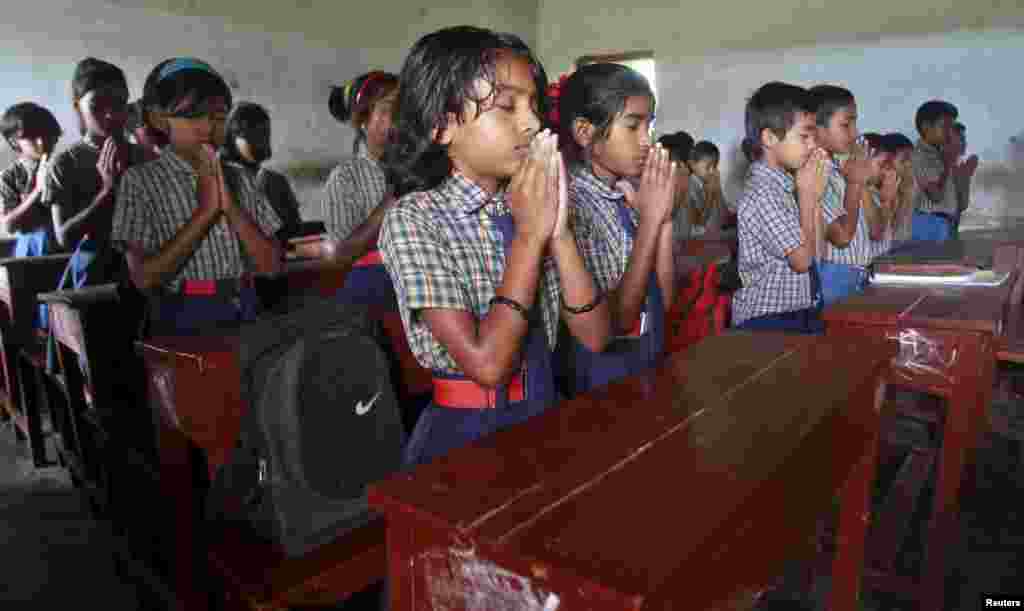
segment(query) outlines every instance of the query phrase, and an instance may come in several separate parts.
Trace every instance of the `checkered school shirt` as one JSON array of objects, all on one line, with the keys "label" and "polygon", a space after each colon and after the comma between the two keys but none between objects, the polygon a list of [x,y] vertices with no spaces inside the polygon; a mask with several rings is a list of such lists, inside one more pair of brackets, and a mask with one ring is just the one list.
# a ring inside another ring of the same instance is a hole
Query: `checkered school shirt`
[{"label": "checkered school shirt", "polygon": [[[111,241],[122,248],[129,243],[138,244],[148,256],[155,254],[187,224],[198,207],[198,176],[192,167],[168,148],[156,160],[128,169],[122,177],[112,224]],[[219,279],[237,277],[251,269],[240,240],[230,227],[226,218],[221,216],[178,273],[164,288],[178,290],[183,280]],[[257,189],[252,173],[240,172],[230,164],[225,164],[224,170],[237,178],[238,191],[235,195],[237,204],[249,213],[266,236],[273,236],[282,223],[263,194]]]},{"label": "checkered school shirt", "polygon": [[387,190],[387,182],[385,174],[378,162],[364,155],[360,155],[342,162],[331,173],[325,185],[322,201],[323,215],[327,231],[333,239],[340,242],[346,239],[363,223],[368,219],[374,210],[381,202]]},{"label": "checkered school shirt", "polygon": [[[34,180],[39,164],[37,160],[19,158],[0,173],[0,198],[2,202],[4,212],[8,213],[21,204],[23,200],[35,187]],[[49,209],[37,203],[30,210],[27,215],[22,217],[20,231],[32,231],[42,228],[48,228],[52,230],[52,219]]]},{"label": "checkered school shirt", "polygon": [[[845,248],[838,248],[826,239],[825,246],[824,261],[834,263],[847,265],[866,266],[870,264],[874,255],[873,248],[870,238],[870,230],[865,216],[862,210],[859,215],[854,237]],[[822,205],[826,227],[835,220],[846,214],[844,203],[846,188],[846,181],[841,172],[839,165],[833,160],[830,164],[829,174],[822,200]]]},{"label": "checkered school shirt", "polygon": [[[502,236],[492,217],[509,212],[503,192],[492,196],[460,174],[454,174],[433,190],[410,193],[403,197],[386,213],[381,229],[379,243],[383,261],[395,288],[400,312],[412,352],[424,368],[451,373],[462,372],[446,349],[431,333],[419,310],[429,308],[465,310],[482,320],[490,309],[489,303],[502,281],[505,261]],[[540,282],[539,303],[550,347],[554,348],[559,318],[559,280],[554,260],[547,256]]]},{"label": "checkered school shirt", "polygon": [[[589,168],[579,167],[573,171],[568,193],[574,216],[574,231],[581,255],[588,270],[593,276],[598,289],[604,294],[616,289],[625,272],[633,246],[634,240],[621,225],[617,211],[625,196],[596,177]],[[639,213],[631,207],[628,212],[635,227],[639,224]]]},{"label": "checkered school shirt", "polygon": [[756,317],[805,309],[812,305],[810,273],[796,273],[790,267],[787,254],[814,237],[803,235],[800,227],[799,210],[795,195],[795,182],[788,173],[771,167],[763,162],[756,162],[751,167],[743,193],[738,203],[738,233],[739,241],[738,268],[743,285],[734,295],[732,303],[733,324],[737,325]]},{"label": "checkered school shirt", "polygon": [[[74,216],[90,205],[102,188],[102,179],[97,169],[101,148],[93,145],[84,139],[72,145],[57,155],[53,160],[47,176],[42,202],[50,206],[60,206],[65,220]],[[136,144],[126,143],[130,147],[128,153],[131,166],[143,163],[145,159],[145,150]]]},{"label": "checkered school shirt", "polygon": [[940,149],[927,143],[923,139],[919,139],[912,152],[911,160],[914,176],[915,192],[913,200],[913,207],[915,211],[930,213],[939,212],[949,214],[956,214],[958,207],[957,191],[954,178],[950,177],[946,180],[942,199],[934,202],[920,186],[924,182],[933,182],[939,178],[944,171],[945,163]]}]

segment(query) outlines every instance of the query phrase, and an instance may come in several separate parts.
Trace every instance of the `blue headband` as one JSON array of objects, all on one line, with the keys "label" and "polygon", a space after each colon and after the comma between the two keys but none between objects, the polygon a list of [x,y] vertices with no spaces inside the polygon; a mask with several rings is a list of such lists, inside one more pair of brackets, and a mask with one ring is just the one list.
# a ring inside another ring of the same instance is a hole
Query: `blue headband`
[{"label": "blue headband", "polygon": [[192,58],[176,58],[165,65],[160,71],[157,82],[163,81],[166,78],[176,73],[186,70],[199,70],[221,78],[220,75],[209,65],[203,61]]}]

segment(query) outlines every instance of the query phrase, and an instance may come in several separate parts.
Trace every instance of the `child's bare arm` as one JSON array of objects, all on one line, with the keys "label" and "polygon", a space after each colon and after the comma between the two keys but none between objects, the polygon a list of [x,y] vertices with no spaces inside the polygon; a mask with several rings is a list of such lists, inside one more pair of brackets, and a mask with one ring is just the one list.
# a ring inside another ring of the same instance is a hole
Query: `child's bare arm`
[{"label": "child's bare arm", "polygon": [[367,220],[358,226],[346,239],[335,246],[330,258],[336,261],[352,262],[363,256],[377,241],[381,225],[386,213],[396,200],[393,194],[387,193],[373,211]]},{"label": "child's bare arm", "polygon": [[221,211],[243,244],[247,253],[253,262],[258,272],[271,273],[281,270],[282,252],[279,242],[273,237],[266,234],[248,212],[239,205],[226,185],[223,165],[219,161],[215,161],[214,169]]},{"label": "child's bare arm", "polygon": [[[594,353],[604,350],[611,335],[611,314],[606,300],[602,299],[592,276],[586,268],[570,224],[570,207],[568,193],[568,176],[562,156],[557,154],[557,167],[558,214],[550,244],[550,251],[559,270],[561,299],[564,303],[561,315],[573,336]],[[592,305],[588,311],[578,311]]]},{"label": "child's bare arm", "polygon": [[662,227],[670,220],[674,201],[675,164],[670,161],[668,154],[661,146],[651,148],[641,180],[640,192],[636,196],[640,213],[640,222],[625,271],[617,287],[608,295],[616,328],[621,332],[631,329],[642,312],[651,271],[654,267]]},{"label": "child's bare arm", "polygon": [[655,269],[662,296],[664,309],[667,313],[672,307],[676,295],[675,286],[675,265],[672,223],[667,221],[662,227],[658,242]]},{"label": "child's bare arm", "polygon": [[[23,228],[22,222],[28,217],[32,207],[40,202],[44,188],[47,163],[45,155],[38,167],[33,189],[22,197],[18,204],[0,217],[0,224],[7,233],[17,232]],[[17,192],[13,184],[7,183],[7,175],[5,174],[5,182],[3,186],[4,200],[17,201]]]},{"label": "child's bare arm", "polygon": [[[528,157],[512,180],[509,189],[509,205],[515,221],[516,233],[506,254],[506,265],[501,284],[496,291],[496,299],[507,299],[531,312],[536,297],[542,256],[553,231],[557,214],[557,183],[551,179],[551,171],[557,171],[554,160],[557,153],[557,138],[545,132],[535,137]],[[421,314],[435,338],[444,345],[463,373],[482,386],[493,387],[508,381],[520,369],[522,341],[528,330],[528,318],[511,304],[492,302],[488,312],[481,320],[468,311],[444,308],[424,309]]]}]

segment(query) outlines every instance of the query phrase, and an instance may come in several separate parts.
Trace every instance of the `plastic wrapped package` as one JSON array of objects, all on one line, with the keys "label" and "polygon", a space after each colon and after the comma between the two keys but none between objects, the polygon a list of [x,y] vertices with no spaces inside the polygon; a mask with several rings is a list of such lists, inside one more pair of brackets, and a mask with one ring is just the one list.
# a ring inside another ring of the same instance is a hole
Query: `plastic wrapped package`
[{"label": "plastic wrapped package", "polygon": [[927,377],[937,378],[946,383],[952,384],[952,371],[958,357],[958,348],[954,336],[948,333],[938,332],[925,329],[905,328],[893,332],[895,336],[888,339],[895,339],[898,345],[898,351],[892,362],[893,370],[898,377],[905,378],[909,381],[918,381]]}]

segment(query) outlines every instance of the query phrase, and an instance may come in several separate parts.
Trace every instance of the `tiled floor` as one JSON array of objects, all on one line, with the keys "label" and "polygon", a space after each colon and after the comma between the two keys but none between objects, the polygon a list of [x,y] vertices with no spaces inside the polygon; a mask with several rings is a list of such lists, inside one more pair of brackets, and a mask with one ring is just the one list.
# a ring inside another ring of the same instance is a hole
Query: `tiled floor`
[{"label": "tiled floor", "polygon": [[[91,520],[79,496],[59,468],[34,470],[23,446],[16,445],[8,425],[0,424],[0,608],[5,611],[95,608],[107,611],[126,611],[138,609],[133,587],[120,582],[116,574],[110,540],[101,527]],[[950,577],[949,609],[972,611],[983,609],[980,602],[983,593],[1024,594],[1024,519],[1024,475],[1018,471],[1019,449],[1016,443],[992,435],[979,455],[978,492],[962,502],[962,536]],[[914,609],[871,593],[865,596],[864,608],[873,611]],[[807,608],[789,600],[775,600],[761,604],[762,610],[800,609]],[[912,559],[920,545],[910,541],[905,554]],[[345,608],[364,608],[372,605],[356,604]],[[1022,404],[1010,409],[1024,409]]]}]

